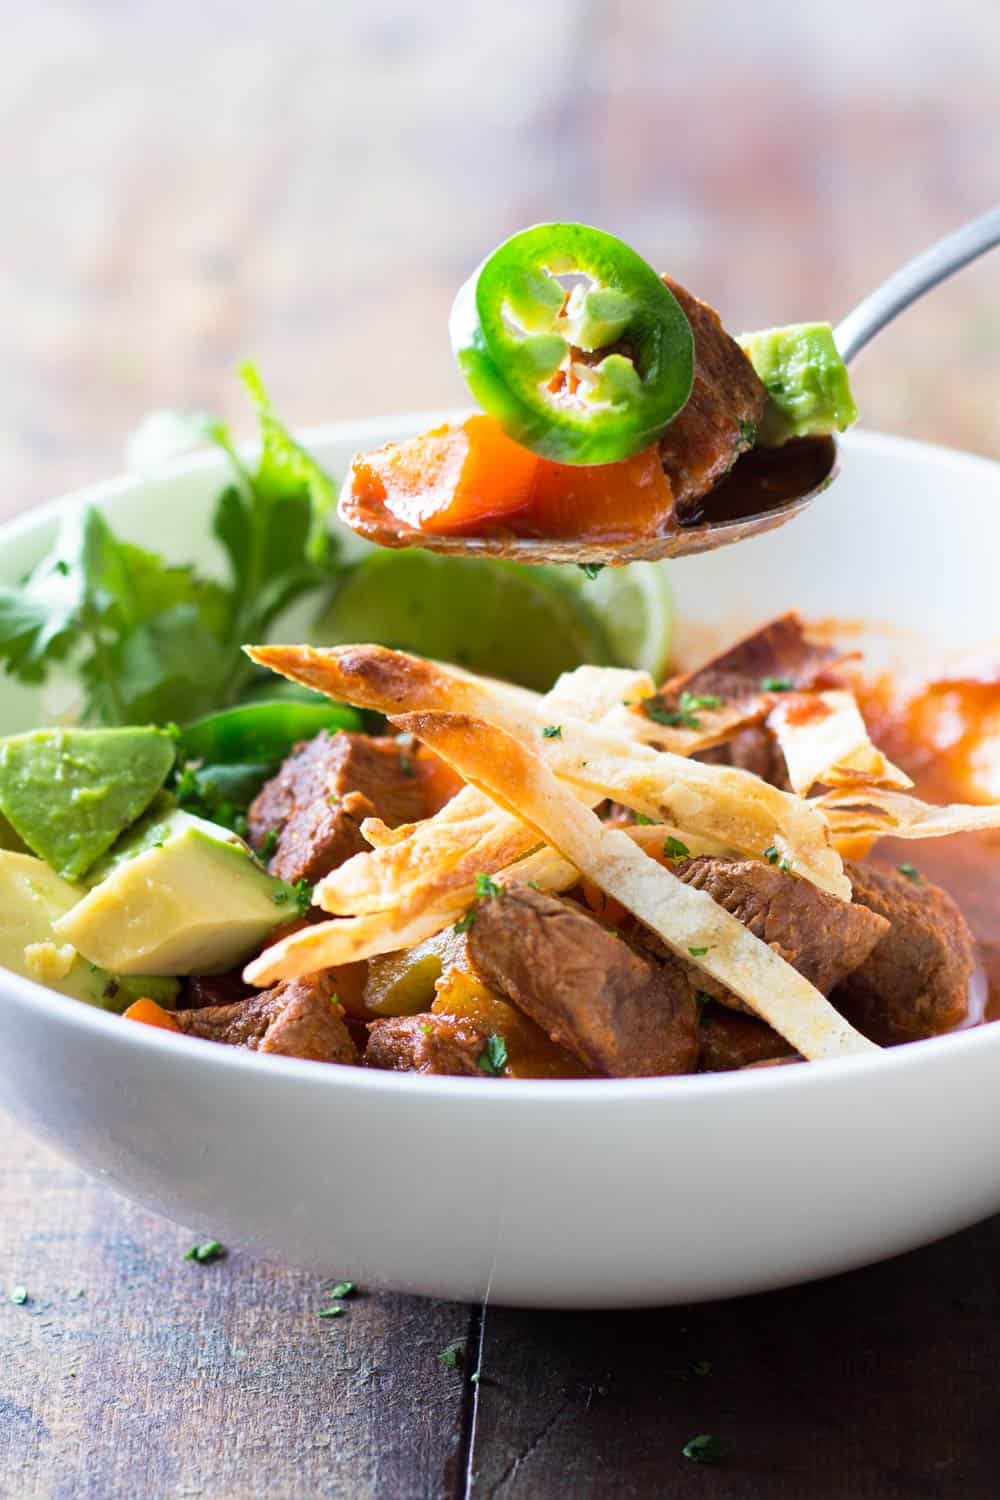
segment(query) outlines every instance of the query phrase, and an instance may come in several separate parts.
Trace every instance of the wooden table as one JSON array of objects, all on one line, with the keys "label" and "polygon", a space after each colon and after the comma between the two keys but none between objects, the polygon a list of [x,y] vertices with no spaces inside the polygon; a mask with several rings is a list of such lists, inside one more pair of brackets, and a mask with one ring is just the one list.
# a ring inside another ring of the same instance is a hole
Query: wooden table
[{"label": "wooden table", "polygon": [[[125,436],[151,406],[195,404],[248,423],[230,371],[242,355],[256,355],[285,414],[298,423],[462,400],[444,329],[455,284],[499,237],[539,217],[574,216],[614,228],[719,306],[733,328],[840,312],[904,256],[996,199],[997,7],[918,8],[899,0],[841,0],[834,15],[786,0],[738,11],[718,0],[682,8],[646,0],[509,0],[502,6],[284,1],[26,7],[0,0],[6,39],[0,145],[7,209],[0,283],[0,515],[116,469]],[[182,1258],[199,1226],[178,1230],[111,1196],[4,1121],[0,1159],[0,1286],[28,1290],[23,1306],[0,1300],[0,1497],[4,1500],[146,1500],[190,1496],[237,1500],[679,1496],[798,1500],[997,1495],[995,1371],[1000,1363],[1000,1220],[890,1264],[814,1286],[730,1304],[628,1314],[542,1315],[360,1295],[340,1321],[318,1320],[323,1290],[307,1275],[232,1255],[208,1266]],[[941,292],[866,355],[856,378],[867,421],[1000,456],[997,264],[984,263]],[[727,1459],[710,1469],[682,1457],[684,1442],[707,1431],[727,1444]],[[463,1370],[443,1367],[437,1353],[457,1338],[467,1351]]]}]

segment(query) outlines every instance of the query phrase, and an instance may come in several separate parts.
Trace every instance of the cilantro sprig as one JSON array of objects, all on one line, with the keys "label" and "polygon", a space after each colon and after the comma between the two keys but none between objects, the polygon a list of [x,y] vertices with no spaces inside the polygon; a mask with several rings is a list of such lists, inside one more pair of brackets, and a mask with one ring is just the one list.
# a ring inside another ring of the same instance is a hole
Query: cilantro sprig
[{"label": "cilantro sprig", "polygon": [[229,576],[222,582],[204,577],[191,566],[174,566],[157,554],[120,537],[92,506],[67,515],[52,547],[19,588],[0,588],[0,668],[21,682],[40,683],[59,665],[75,674],[81,687],[81,717],[88,723],[106,725],[187,720],[239,701],[258,671],[239,650],[244,641],[263,639],[277,618],[295,602],[327,585],[339,570],[338,544],[326,526],[335,498],[334,483],[278,420],[256,370],[247,364],[239,372],[258,412],[261,453],[255,468],[244,464],[225,425],[211,418],[164,413],[146,422],[146,435],[159,432],[159,459],[184,446],[212,443],[227,456],[232,478],[216,502],[211,527],[227,558]]}]

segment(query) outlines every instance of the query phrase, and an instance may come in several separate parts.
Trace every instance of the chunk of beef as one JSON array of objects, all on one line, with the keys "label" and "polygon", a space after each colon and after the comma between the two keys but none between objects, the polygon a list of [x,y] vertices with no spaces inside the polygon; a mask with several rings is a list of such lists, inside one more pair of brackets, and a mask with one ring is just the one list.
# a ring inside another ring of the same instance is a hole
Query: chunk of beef
[{"label": "chunk of beef", "polygon": [[687,1073],[696,1065],[699,1045],[696,992],[679,965],[655,965],[573,904],[516,884],[479,906],[468,936],[468,951],[477,969],[487,983],[526,1013],[557,1043],[569,1049],[597,1074],[622,1077]]},{"label": "chunk of beef", "polygon": [[666,275],[662,278],[679,302],[690,323],[694,340],[695,367],[693,387],[688,401],[668,427],[659,443],[661,462],[673,489],[678,519],[684,519],[701,499],[732,467],[740,453],[753,446],[766,406],[767,394],[752,365],[740,346],[726,333],[716,312]]},{"label": "chunk of beef", "polygon": [[328,975],[317,975],[284,982],[269,990],[233,1004],[175,1011],[172,1017],[186,1034],[256,1051],[329,1063],[353,1064],[358,1061],[357,1050],[346,1027],[340,1007],[334,998],[332,982]]},{"label": "chunk of beef", "polygon": [[[861,965],[889,930],[884,916],[830,895],[792,872],[755,860],[728,860],[704,856],[675,862],[672,872],[685,883],[705,892],[826,995],[847,975]],[[704,974],[700,987],[717,998],[728,992]]]},{"label": "chunk of beef", "polygon": [[379,1020],[370,1024],[368,1045],[364,1057],[365,1065],[379,1069],[456,1076],[488,1076],[478,1063],[487,1043],[487,1031],[468,1019],[426,1013]]},{"label": "chunk of beef", "polygon": [[740,731],[727,742],[696,754],[695,759],[706,763],[726,765],[749,771],[771,785],[783,790],[791,790],[785,758],[775,736],[762,724],[750,726]]},{"label": "chunk of beef", "polygon": [[702,1071],[728,1071],[794,1057],[795,1051],[781,1035],[759,1018],[730,1009],[724,1006],[710,1003],[706,1005],[702,1015],[701,1039],[702,1043],[701,1064]]},{"label": "chunk of beef", "polygon": [[727,702],[757,699],[764,690],[763,683],[771,678],[788,682],[798,689],[807,690],[827,681],[833,664],[843,657],[830,645],[810,640],[797,613],[793,611],[775,618],[694,670],[671,678],[662,689],[664,696],[677,695],[683,690],[698,695],[717,695]]},{"label": "chunk of beef", "polygon": [[856,1027],[883,1045],[921,1039],[952,1029],[964,1019],[969,1005],[969,986],[974,966],[973,941],[968,926],[952,899],[939,887],[866,865],[847,865],[857,907],[877,913],[891,924],[868,958],[838,987],[832,999]]},{"label": "chunk of beef", "polygon": [[242,977],[242,967],[221,974],[188,976],[181,980],[180,1003],[183,1009],[231,1006],[254,995],[252,987],[246,984]]},{"label": "chunk of beef", "polygon": [[422,782],[414,773],[409,751],[396,740],[339,731],[333,734],[324,733],[297,746],[274,777],[264,785],[248,812],[248,836],[255,850],[262,850],[273,829],[279,839],[268,864],[272,873],[292,883],[303,879],[312,885],[351,856],[369,848],[359,829],[365,818],[378,817],[391,828],[423,818],[425,811]]}]

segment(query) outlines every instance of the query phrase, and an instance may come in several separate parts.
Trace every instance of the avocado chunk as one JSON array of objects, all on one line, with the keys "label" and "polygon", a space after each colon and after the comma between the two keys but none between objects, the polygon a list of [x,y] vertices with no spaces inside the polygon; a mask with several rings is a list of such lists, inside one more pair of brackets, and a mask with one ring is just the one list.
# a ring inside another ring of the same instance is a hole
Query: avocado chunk
[{"label": "avocado chunk", "polygon": [[174,1004],[180,984],[174,978],[123,979],[81,958],[72,945],[57,938],[52,925],[74,907],[85,892],[60,878],[44,862],[32,856],[11,851],[0,851],[0,965],[77,1000],[119,1012],[143,994],[169,1008]]},{"label": "avocado chunk", "polygon": [[0,742],[0,810],[26,845],[66,880],[78,880],[148,806],[174,763],[174,744],[168,733],[151,727],[107,730],[47,729],[9,737]]},{"label": "avocado chunk", "polygon": [[775,447],[794,437],[823,436],[847,429],[859,416],[850,387],[847,369],[835,345],[832,329],[828,323],[801,323],[742,335],[739,340],[767,391],[768,401],[759,435],[760,444]]},{"label": "avocado chunk", "polygon": [[178,809],[136,831],[130,858],[131,835],[109,859],[106,875],[54,925],[57,941],[72,944],[87,959],[118,975],[177,974],[222,972],[254,953],[274,930],[298,915],[298,891],[265,873],[241,839],[222,828]]}]

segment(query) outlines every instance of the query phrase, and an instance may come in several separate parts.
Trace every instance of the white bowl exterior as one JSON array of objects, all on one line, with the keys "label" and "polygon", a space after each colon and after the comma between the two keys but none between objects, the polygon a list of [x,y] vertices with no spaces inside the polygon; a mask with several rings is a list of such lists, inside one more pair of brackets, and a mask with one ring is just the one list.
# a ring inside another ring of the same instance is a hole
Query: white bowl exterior
[{"label": "white bowl exterior", "polygon": [[[541,1306],[640,1305],[734,1295],[839,1271],[924,1243],[1000,1208],[1000,1089],[1000,1027],[992,1026],[861,1060],[739,1075],[613,1082],[541,1083],[435,1079],[280,1061],[133,1026],[0,972],[0,1099],[65,1153],[145,1205],[235,1244],[361,1282],[442,1296]],[[847,442],[836,488],[788,528],[725,552],[683,561],[672,570],[682,619],[747,625],[793,605],[812,615],[877,617],[923,633],[935,644],[975,644],[996,634],[992,558],[1000,532],[1000,465],[863,434]],[[88,493],[126,534],[181,561],[205,550],[205,514],[222,472],[214,460],[198,460],[147,486],[124,482]],[[0,560],[2,581],[15,581],[46,547],[58,506],[6,528]],[[337,473],[355,448],[420,429],[424,417],[312,435],[311,445]],[[32,719],[32,695],[9,693],[5,684],[0,730]]]}]

